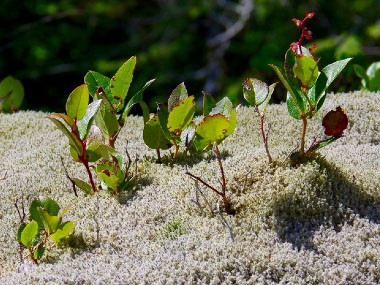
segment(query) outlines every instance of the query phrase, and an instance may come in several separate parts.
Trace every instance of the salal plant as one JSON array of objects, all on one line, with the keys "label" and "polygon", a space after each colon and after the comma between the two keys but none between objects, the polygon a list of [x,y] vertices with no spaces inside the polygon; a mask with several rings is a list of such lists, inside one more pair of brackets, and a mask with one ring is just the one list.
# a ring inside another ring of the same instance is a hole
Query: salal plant
[{"label": "salal plant", "polygon": [[[101,74],[94,71],[89,71],[85,77],[85,83],[72,91],[67,100],[66,105],[66,114],[54,113],[47,117],[69,138],[70,153],[74,161],[78,162],[83,164],[89,177],[89,183],[77,178],[70,178],[71,181],[77,186],[89,194],[93,194],[98,191],[94,181],[90,167],[90,163],[97,162],[96,173],[104,183],[109,183],[108,187],[117,194],[122,190],[126,177],[130,177],[126,174],[126,168],[122,169],[122,163],[121,154],[115,150],[115,142],[121,130],[125,123],[127,116],[134,105],[142,101],[143,92],[154,80],[147,82],[143,88],[126,101],[128,91],[131,83],[136,62],[136,58],[132,57],[124,63],[113,77],[109,78]],[[89,103],[91,96],[93,102]]]},{"label": "salal plant", "polygon": [[270,129],[270,125],[267,132],[265,132],[264,127],[265,112],[268,105],[277,82],[272,84],[269,86],[264,82],[254,78],[247,78],[243,83],[243,91],[244,99],[254,108],[255,112],[259,115],[261,124],[261,133],[268,158],[270,164],[272,162],[272,158],[269,151],[268,142],[268,138]]},{"label": "salal plant", "polygon": [[[326,66],[320,70],[318,66],[319,58],[314,57],[316,47],[315,43],[312,48],[307,49],[301,45],[305,38],[310,41],[312,40],[312,35],[305,25],[307,21],[313,17],[315,13],[306,12],[304,20],[293,19],[293,21],[301,30],[301,35],[298,41],[292,43],[285,55],[285,59],[284,68],[273,65],[269,65],[272,67],[287,90],[287,108],[290,115],[294,118],[302,121],[302,128],[300,145],[300,149],[291,156],[294,165],[298,164],[309,152],[305,150],[305,140],[308,120],[312,118],[322,107],[327,95],[327,89],[352,58],[340,60]],[[329,143],[324,143],[317,148],[320,148],[327,145]]]},{"label": "salal plant", "polygon": [[219,167],[221,175],[221,189],[212,186],[200,177],[193,174],[186,170],[186,174],[198,181],[210,189],[222,198],[226,213],[230,214],[234,214],[234,210],[231,204],[231,202],[227,194],[227,189],[224,169],[222,164],[221,155],[219,147],[223,140],[233,133],[235,129],[237,120],[236,119],[236,113],[230,100],[226,97],[217,103],[216,103],[215,107],[211,108],[214,103],[209,94],[204,93],[204,118],[195,128],[194,137],[192,137],[194,146],[197,151],[208,151],[212,149],[215,154]]},{"label": "salal plant", "polygon": [[49,198],[37,198],[32,201],[29,208],[29,223],[24,222],[25,217],[24,206],[20,210],[16,202],[15,203],[21,222],[17,232],[17,239],[22,249],[27,249],[30,257],[36,265],[44,254],[47,248],[48,242],[53,242],[53,246],[64,241],[75,228],[75,221],[62,221],[62,218],[69,208],[62,208],[53,200]]},{"label": "salal plant", "polygon": [[194,96],[188,96],[188,93],[184,83],[181,83],[174,89],[169,98],[167,103],[163,104],[158,104],[158,110],[156,115],[151,115],[149,119],[145,116],[144,140],[149,148],[156,149],[159,162],[160,160],[160,149],[168,149],[173,145],[175,148],[174,154],[172,159],[172,163],[176,162],[179,149],[183,141],[181,136],[184,130],[191,124],[195,111],[195,107]]}]

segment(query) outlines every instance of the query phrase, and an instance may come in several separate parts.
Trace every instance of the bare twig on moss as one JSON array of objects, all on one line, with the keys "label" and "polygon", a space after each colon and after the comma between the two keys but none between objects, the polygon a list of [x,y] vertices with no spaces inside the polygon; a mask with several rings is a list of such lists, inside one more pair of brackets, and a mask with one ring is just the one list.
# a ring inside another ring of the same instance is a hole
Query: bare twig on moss
[{"label": "bare twig on moss", "polygon": [[234,236],[231,228],[228,222],[224,217],[220,209],[220,205],[221,204],[217,203],[217,210],[220,217],[224,226],[227,227],[228,231],[229,231],[232,242],[234,242]]},{"label": "bare twig on moss", "polygon": [[76,185],[73,179],[70,178],[72,177],[70,177],[66,168],[63,161],[63,157],[61,155],[61,163],[65,172],[66,177],[67,177],[72,184],[73,190],[74,193],[76,197],[78,197],[76,189]]},{"label": "bare twig on moss", "polygon": [[253,170],[252,169],[245,174],[245,178],[242,190],[242,193],[246,192],[245,191],[248,178],[248,176]]}]

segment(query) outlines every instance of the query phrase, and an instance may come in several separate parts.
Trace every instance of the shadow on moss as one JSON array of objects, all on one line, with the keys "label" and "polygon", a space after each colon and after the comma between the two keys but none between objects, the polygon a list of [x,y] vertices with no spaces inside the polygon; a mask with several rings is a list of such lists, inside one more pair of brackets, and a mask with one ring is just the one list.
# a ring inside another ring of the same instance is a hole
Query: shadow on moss
[{"label": "shadow on moss", "polygon": [[366,193],[364,188],[355,183],[355,177],[348,177],[332,165],[318,157],[317,162],[320,166],[320,172],[316,171],[310,176],[303,181],[304,187],[299,191],[282,195],[280,194],[273,204],[273,214],[274,218],[273,227],[282,241],[291,243],[297,248],[303,248],[311,250],[315,248],[312,241],[314,233],[322,226],[331,227],[338,233],[344,224],[352,224],[356,214],[374,223],[380,224],[380,202],[379,198]]}]

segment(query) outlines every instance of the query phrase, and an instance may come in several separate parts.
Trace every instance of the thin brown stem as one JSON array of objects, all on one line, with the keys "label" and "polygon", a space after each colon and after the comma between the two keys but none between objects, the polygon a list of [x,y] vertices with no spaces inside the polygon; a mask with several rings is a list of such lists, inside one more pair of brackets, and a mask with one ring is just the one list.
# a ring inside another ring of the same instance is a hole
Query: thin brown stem
[{"label": "thin brown stem", "polygon": [[303,125],[301,137],[301,145],[300,150],[299,157],[302,158],[304,154],[305,144],[305,139],[307,124],[307,120],[306,116],[302,115],[301,117]]},{"label": "thin brown stem", "polygon": [[173,141],[173,142],[175,146],[175,151],[172,162],[173,164],[176,163],[177,156],[179,149],[180,146],[177,144],[176,139],[176,137]]},{"label": "thin brown stem", "polygon": [[158,160],[157,158],[157,163],[161,163],[161,160],[160,147],[156,147],[158,148],[156,149]]},{"label": "thin brown stem", "polygon": [[[221,172],[222,180],[222,191],[223,195],[221,196],[225,197],[226,187],[226,183],[225,178],[224,171],[220,157],[220,154],[217,141],[215,143],[215,150],[216,156],[219,166]],[[224,201],[224,198],[223,199]]]},{"label": "thin brown stem", "polygon": [[191,173],[187,171],[186,170],[186,174],[190,176],[200,182],[204,185],[212,190],[219,195],[223,197],[223,193],[219,191],[207,183],[199,177],[194,175]]},{"label": "thin brown stem", "polygon": [[89,167],[88,160],[84,160],[83,163],[85,167],[89,177],[90,182],[93,192],[93,194],[97,192],[95,184],[93,180],[92,174]]},{"label": "thin brown stem", "polygon": [[269,163],[272,163],[272,158],[269,151],[268,142],[269,130],[270,132],[270,126],[269,126],[267,134],[265,134],[264,127],[264,123],[265,115],[261,115],[261,114],[258,109],[257,105],[255,105],[255,110],[258,114],[260,116],[261,126],[261,132],[265,148],[266,152],[268,157]]}]

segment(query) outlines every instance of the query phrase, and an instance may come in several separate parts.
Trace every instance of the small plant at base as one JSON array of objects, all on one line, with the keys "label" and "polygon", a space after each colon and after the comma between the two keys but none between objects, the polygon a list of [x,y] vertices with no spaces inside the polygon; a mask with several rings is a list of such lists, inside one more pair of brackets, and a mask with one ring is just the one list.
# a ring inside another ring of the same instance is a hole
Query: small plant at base
[{"label": "small plant at base", "polygon": [[[307,20],[313,18],[314,13],[306,12],[305,18],[302,20],[293,19],[293,21],[302,31],[298,42],[293,42],[285,55],[284,71],[279,67],[274,65],[270,65],[274,70],[287,90],[287,106],[289,114],[294,118],[302,121],[302,129],[300,149],[290,157],[294,159],[292,163],[294,165],[298,164],[308,153],[305,149],[305,139],[308,119],[312,118],[322,106],[325,100],[327,89],[330,85],[349,62],[351,58],[338,61],[328,65],[319,72],[317,64],[319,60],[314,58],[314,54],[316,47],[314,43],[313,48],[307,49],[302,46],[302,42],[305,38],[312,41],[312,36],[310,31],[306,29],[305,24]],[[317,148],[323,147],[335,140],[332,140],[321,145]]]},{"label": "small plant at base", "polygon": [[376,62],[374,62],[367,68],[367,72],[361,65],[355,64],[353,66],[356,75],[362,79],[361,84],[362,82],[362,89],[365,90],[372,91],[376,91],[380,90],[380,61]]},{"label": "small plant at base", "polygon": [[272,94],[277,83],[277,82],[269,86],[265,83],[257,79],[253,78],[249,78],[244,81],[243,86],[243,92],[245,100],[252,106],[254,106],[255,112],[259,115],[261,123],[261,132],[264,144],[268,158],[270,164],[272,162],[272,158],[269,151],[268,143],[268,139],[270,128],[270,124],[266,134],[264,130],[264,126],[265,112],[270,100]]},{"label": "small plant at base", "polygon": [[231,203],[226,193],[227,188],[226,185],[226,181],[219,148],[220,143],[226,138],[233,133],[236,126],[236,112],[233,108],[231,101],[226,97],[225,97],[215,105],[215,106],[196,127],[194,139],[194,147],[199,151],[207,151],[213,148],[220,170],[222,179],[221,183],[222,189],[218,190],[199,177],[187,171],[185,173],[198,181],[213,191],[221,197],[223,201],[225,210],[227,214],[234,214],[234,210],[231,206]]},{"label": "small plant at base", "polygon": [[11,76],[8,76],[0,82],[0,112],[11,113],[17,111],[21,104],[23,100],[24,96],[24,89],[20,81],[16,79]]},{"label": "small plant at base", "polygon": [[29,208],[30,218],[31,222],[27,223],[24,222],[25,216],[24,208],[22,203],[22,211],[20,211],[16,201],[15,206],[19,215],[21,224],[17,232],[17,238],[21,248],[27,249],[30,257],[36,265],[46,251],[48,240],[49,239],[54,242],[54,246],[59,243],[65,240],[75,227],[75,222],[71,221],[62,222],[62,218],[69,208],[61,209],[55,201],[49,198],[39,198],[33,200]]},{"label": "small plant at base", "polygon": [[[86,83],[76,88],[69,96],[66,105],[66,114],[61,114],[53,113],[48,117],[69,139],[70,153],[74,161],[80,162],[85,166],[89,179],[90,184],[77,178],[69,178],[72,182],[87,193],[92,195],[97,192],[97,188],[94,182],[90,168],[89,162],[97,162],[101,157],[105,167],[99,166],[97,173],[103,181],[111,182],[110,188],[119,193],[120,188],[114,189],[116,184],[115,179],[107,179],[102,175],[111,169],[116,173],[125,173],[121,168],[120,159],[120,155],[114,148],[116,140],[132,107],[138,103],[142,104],[142,98],[143,92],[154,80],[147,82],[140,91],[133,95],[127,103],[124,103],[133,77],[133,73],[136,63],[136,58],[132,57],[125,62],[111,79],[101,74],[94,71],[89,71],[84,78]],[[93,98],[93,102],[88,105],[90,94]],[[59,120],[57,118],[63,119],[69,129]],[[116,175],[119,179],[121,175]]]},{"label": "small plant at base", "polygon": [[148,147],[156,149],[158,157],[158,162],[160,162],[160,149],[168,149],[173,145],[175,146],[175,150],[172,161],[173,165],[176,162],[178,151],[182,142],[181,135],[184,130],[191,124],[195,111],[195,107],[194,96],[188,96],[188,93],[184,83],[181,83],[174,89],[169,98],[167,104],[158,104],[158,110],[157,115],[152,115],[148,121],[146,114],[144,117],[145,124],[143,138]]}]

